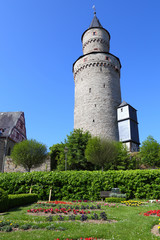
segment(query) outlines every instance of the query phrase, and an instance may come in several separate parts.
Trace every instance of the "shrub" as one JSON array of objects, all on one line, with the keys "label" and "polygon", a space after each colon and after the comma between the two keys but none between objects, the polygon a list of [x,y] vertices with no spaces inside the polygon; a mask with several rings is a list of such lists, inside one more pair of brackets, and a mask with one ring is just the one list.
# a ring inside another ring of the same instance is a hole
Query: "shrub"
[{"label": "shrub", "polygon": [[46,221],[50,221],[49,222],[53,221],[53,217],[52,216],[48,216],[47,218],[46,216]]},{"label": "shrub", "polygon": [[64,231],[66,230],[66,228],[59,226],[61,227],[59,227],[55,230]]},{"label": "shrub", "polygon": [[48,226],[45,228],[48,230],[55,230],[55,226],[52,224]]},{"label": "shrub", "polygon": [[81,222],[82,221],[86,221],[88,218],[88,216],[84,214],[83,216],[83,213],[80,217]]},{"label": "shrub", "polygon": [[105,202],[112,202],[117,203],[121,203],[121,201],[125,201],[125,198],[111,197],[108,198],[107,199],[106,197]]},{"label": "shrub", "polygon": [[98,214],[94,213],[93,216],[90,217],[94,220],[98,220]]},{"label": "shrub", "polygon": [[105,212],[101,212],[100,215],[101,219],[103,220],[107,220],[107,216]]},{"label": "shrub", "polygon": [[20,229],[27,230],[31,228],[31,225],[29,224],[25,224],[21,226],[20,225]]},{"label": "shrub", "polygon": [[14,223],[13,222],[12,227],[17,228],[19,227],[19,224],[18,223]]},{"label": "shrub", "polygon": [[70,220],[74,221],[76,219],[75,216],[76,215],[70,215],[69,217],[69,221]]},{"label": "shrub", "polygon": [[110,193],[109,197],[110,195],[110,197],[114,197],[117,198],[115,197],[120,198],[126,198],[126,194],[120,194],[114,193]]},{"label": "shrub", "polygon": [[118,187],[122,193],[126,193],[127,199],[139,198],[140,199],[160,199],[160,170],[128,170],[124,171],[122,170],[114,171],[116,170],[110,171],[70,171],[60,172],[56,171],[52,172],[42,172],[20,173],[0,173],[0,187],[6,191],[10,194],[17,194],[29,192],[30,187],[32,184],[32,192],[37,194],[39,199],[43,200],[47,200],[49,195],[50,189],[52,185],[52,199],[65,200],[78,199],[87,200],[100,200],[100,191],[109,191],[113,188]]},{"label": "shrub", "polygon": [[7,226],[7,225],[3,227],[2,226],[1,231],[7,232],[11,232],[12,231],[12,227],[11,226]]},{"label": "shrub", "polygon": [[16,194],[14,195],[8,195],[8,199],[9,201],[8,206],[9,208],[13,208],[16,207],[21,206],[32,203],[37,202],[38,198],[37,194]]},{"label": "shrub", "polygon": [[33,224],[32,229],[38,229],[41,228],[37,225],[34,225]]},{"label": "shrub", "polygon": [[0,212],[3,212],[8,210],[8,193],[4,191],[4,190],[0,188]]},{"label": "shrub", "polygon": [[31,139],[32,140],[25,140],[21,142],[15,144],[13,148],[11,153],[11,157],[13,160],[13,161],[15,164],[23,166],[26,170],[30,172],[31,168],[40,166],[45,160],[47,156],[47,150],[46,146],[40,143],[35,140]]}]

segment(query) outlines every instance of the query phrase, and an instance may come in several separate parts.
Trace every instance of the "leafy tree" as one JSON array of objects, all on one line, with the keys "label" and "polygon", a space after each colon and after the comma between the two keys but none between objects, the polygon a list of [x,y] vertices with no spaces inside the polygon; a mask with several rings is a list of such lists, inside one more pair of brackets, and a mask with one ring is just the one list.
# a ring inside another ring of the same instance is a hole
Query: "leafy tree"
[{"label": "leafy tree", "polygon": [[65,170],[65,157],[64,150],[66,146],[68,150],[67,155],[67,169],[70,170],[90,170],[94,169],[94,165],[91,163],[87,162],[87,160],[85,157],[85,151],[88,141],[91,137],[90,133],[88,131],[84,133],[82,129],[76,129],[70,133],[64,141],[64,143],[58,144],[53,145],[50,149],[50,155],[54,162],[57,162],[57,169],[60,170]]},{"label": "leafy tree", "polygon": [[23,166],[29,173],[31,169],[33,167],[35,167],[40,166],[44,161],[46,158],[47,154],[47,150],[46,146],[36,141],[37,140],[26,140],[18,143],[14,145],[11,155],[11,157],[13,160],[13,161],[15,164]]},{"label": "leafy tree", "polygon": [[160,145],[152,136],[148,136],[146,140],[142,142],[142,145],[140,149],[140,155],[142,163],[147,166],[152,167],[160,167]]},{"label": "leafy tree", "polygon": [[127,169],[140,169],[142,163],[141,162],[140,153],[138,152],[130,152],[129,155],[129,160],[128,164]]},{"label": "leafy tree", "polygon": [[84,133],[82,129],[75,129],[74,131],[69,134],[71,135],[67,135],[67,139],[65,141],[66,147],[68,148],[67,159],[68,169],[73,170],[89,170],[93,169],[93,165],[92,164],[87,162],[87,160],[85,156],[85,151],[88,141],[91,137],[91,135],[88,131]]},{"label": "leafy tree", "polygon": [[51,159],[51,169],[54,170],[52,169],[57,169],[57,165],[60,164],[58,165],[62,165],[62,168],[58,169],[60,170],[64,170],[64,165],[63,167],[64,161],[64,157],[65,159],[64,152],[65,144],[63,143],[57,143],[59,144],[54,144],[53,146],[49,148],[50,150],[50,154],[49,152]]},{"label": "leafy tree", "polygon": [[136,168],[136,164],[135,159],[133,162],[132,160],[125,145],[123,143],[109,140],[105,139],[101,139],[98,137],[92,137],[88,142],[85,153],[87,160],[101,167],[105,170],[119,170],[134,169]]},{"label": "leafy tree", "polygon": [[113,142],[113,143],[115,147],[115,153],[114,157],[110,163],[108,165],[108,169],[113,170],[125,170],[131,168],[129,167],[130,165],[130,157],[126,146],[121,142]]},{"label": "leafy tree", "polygon": [[115,158],[116,158],[117,154],[117,150],[115,145],[113,141],[105,139],[102,139],[98,137],[92,137],[88,142],[85,152],[85,155],[88,161],[92,163],[101,167],[102,167],[102,170],[107,167],[108,168],[112,163]]}]

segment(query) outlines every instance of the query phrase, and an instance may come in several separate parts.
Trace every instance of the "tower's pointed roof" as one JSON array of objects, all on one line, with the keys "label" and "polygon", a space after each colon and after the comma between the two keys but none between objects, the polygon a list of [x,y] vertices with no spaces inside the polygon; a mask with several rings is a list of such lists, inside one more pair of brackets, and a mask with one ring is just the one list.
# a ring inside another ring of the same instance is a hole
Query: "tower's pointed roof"
[{"label": "tower's pointed roof", "polygon": [[103,28],[99,20],[96,15],[96,12],[94,12],[94,16],[92,21],[89,27],[90,28],[96,27]]},{"label": "tower's pointed roof", "polygon": [[126,101],[124,101],[117,107],[119,108],[124,106],[129,105]]}]

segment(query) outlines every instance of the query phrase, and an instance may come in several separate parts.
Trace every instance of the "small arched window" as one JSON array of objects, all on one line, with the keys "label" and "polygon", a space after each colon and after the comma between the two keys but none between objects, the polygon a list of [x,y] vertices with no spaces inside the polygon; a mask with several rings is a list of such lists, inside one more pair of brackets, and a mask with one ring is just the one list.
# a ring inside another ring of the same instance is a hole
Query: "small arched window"
[{"label": "small arched window", "polygon": [[95,30],[93,33],[93,36],[97,35],[97,32]]}]

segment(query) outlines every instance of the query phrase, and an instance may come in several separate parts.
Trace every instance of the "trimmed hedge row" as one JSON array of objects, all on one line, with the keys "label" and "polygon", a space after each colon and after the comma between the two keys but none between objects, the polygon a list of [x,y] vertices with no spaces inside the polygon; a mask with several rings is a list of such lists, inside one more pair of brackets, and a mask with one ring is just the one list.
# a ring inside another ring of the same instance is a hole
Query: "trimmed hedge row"
[{"label": "trimmed hedge row", "polygon": [[8,207],[8,196],[7,192],[0,188],[0,212],[2,212],[7,211]]},{"label": "trimmed hedge row", "polygon": [[38,201],[38,197],[37,194],[16,194],[12,195],[8,195],[8,209],[11,208],[17,207],[19,206],[23,206],[27,204],[33,203]]},{"label": "trimmed hedge row", "polygon": [[96,200],[100,200],[100,191],[109,191],[113,188],[118,187],[122,193],[126,193],[127,199],[137,198],[156,199],[160,199],[160,170],[128,170],[124,171],[82,171],[44,172],[18,173],[0,173],[0,187],[8,191],[8,194],[28,193],[31,186],[32,186],[32,193],[38,194],[38,199],[47,200],[49,195],[50,188],[52,187],[52,199],[62,200],[76,200],[81,199]]},{"label": "trimmed hedge row", "polygon": [[2,189],[0,187],[0,212],[4,212],[11,208],[17,207],[19,206],[23,206],[27,204],[33,203],[38,201],[38,195],[36,194],[22,194],[8,195],[8,193]]},{"label": "trimmed hedge row", "polygon": [[105,201],[105,202],[112,203],[121,203],[121,201],[125,201],[126,199],[125,198],[113,197],[108,197],[110,198],[106,198]]}]

